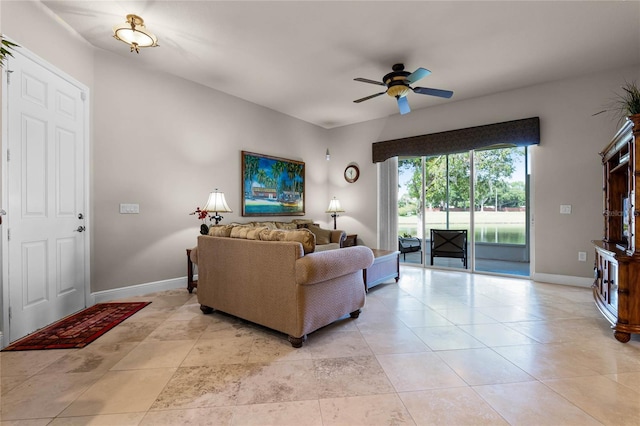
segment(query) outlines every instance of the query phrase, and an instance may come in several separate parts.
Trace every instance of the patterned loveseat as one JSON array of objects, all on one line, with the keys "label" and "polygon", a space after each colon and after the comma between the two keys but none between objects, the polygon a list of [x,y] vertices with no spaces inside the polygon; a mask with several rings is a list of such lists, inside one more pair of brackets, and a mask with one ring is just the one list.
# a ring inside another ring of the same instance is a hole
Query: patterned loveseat
[{"label": "patterned loveseat", "polygon": [[218,227],[210,233],[220,236],[200,236],[194,261],[198,264],[198,279],[197,296],[203,312],[208,313],[218,310],[287,334],[293,347],[301,347],[308,334],[348,314],[353,318],[357,318],[365,302],[365,292],[362,270],[372,265],[374,259],[372,251],[368,247],[360,246],[318,252],[313,245],[315,237],[308,229],[285,230],[281,229],[272,230],[262,227],[248,227],[230,226],[226,228]]}]

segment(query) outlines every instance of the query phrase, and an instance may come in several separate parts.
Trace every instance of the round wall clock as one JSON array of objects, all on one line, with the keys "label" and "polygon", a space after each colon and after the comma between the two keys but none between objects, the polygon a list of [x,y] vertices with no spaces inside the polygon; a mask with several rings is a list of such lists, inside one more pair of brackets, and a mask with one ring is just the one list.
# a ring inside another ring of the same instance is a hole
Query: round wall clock
[{"label": "round wall clock", "polygon": [[350,165],[348,166],[347,166],[344,172],[344,177],[347,182],[352,183],[353,183],[358,180],[360,172],[358,166],[354,165]]}]

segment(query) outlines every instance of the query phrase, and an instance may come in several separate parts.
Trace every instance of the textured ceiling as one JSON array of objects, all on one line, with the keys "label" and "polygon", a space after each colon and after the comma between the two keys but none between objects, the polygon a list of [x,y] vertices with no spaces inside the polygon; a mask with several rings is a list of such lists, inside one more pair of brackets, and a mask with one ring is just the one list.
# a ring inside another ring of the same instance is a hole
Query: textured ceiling
[{"label": "textured ceiling", "polygon": [[[356,105],[353,100],[384,90],[379,86],[354,81],[355,76],[379,80],[398,62],[404,63],[409,72],[421,66],[433,72],[415,85],[452,90],[456,93],[448,100],[409,92],[408,99],[412,110],[618,67],[640,64],[640,1],[538,1],[494,1],[279,1],[174,1],[164,0],[132,1],[48,0],[42,2],[92,45],[113,52],[141,65],[164,71],[317,125],[330,128],[398,114],[395,100],[385,95]],[[129,12],[142,16],[148,28],[158,36],[160,46],[131,54],[127,46],[112,37],[112,26],[123,22]]]}]

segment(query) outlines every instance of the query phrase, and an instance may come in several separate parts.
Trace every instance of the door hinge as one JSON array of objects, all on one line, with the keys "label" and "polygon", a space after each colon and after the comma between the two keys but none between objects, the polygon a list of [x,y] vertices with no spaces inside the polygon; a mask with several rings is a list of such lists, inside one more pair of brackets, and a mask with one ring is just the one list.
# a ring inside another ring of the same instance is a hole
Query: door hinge
[{"label": "door hinge", "polygon": [[8,240],[9,242],[11,238],[10,227],[7,231]]},{"label": "door hinge", "polygon": [[12,317],[12,310],[10,306],[8,310],[9,316],[9,321],[11,321]]},{"label": "door hinge", "polygon": [[8,86],[10,84],[11,76],[11,74],[15,71],[9,70],[7,70],[7,82]]},{"label": "door hinge", "polygon": [[11,150],[7,149],[7,162],[11,161],[10,160],[10,151]]},{"label": "door hinge", "polygon": [[82,101],[85,101],[86,99],[86,94],[83,90],[80,95]]}]

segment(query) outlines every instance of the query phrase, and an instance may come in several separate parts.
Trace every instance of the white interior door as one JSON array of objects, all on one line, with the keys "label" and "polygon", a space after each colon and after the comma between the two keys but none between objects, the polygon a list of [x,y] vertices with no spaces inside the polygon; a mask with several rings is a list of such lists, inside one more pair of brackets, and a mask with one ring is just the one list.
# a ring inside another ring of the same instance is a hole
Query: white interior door
[{"label": "white interior door", "polygon": [[84,89],[30,55],[23,55],[19,48],[8,62],[9,80],[7,86],[7,173],[7,231],[9,298],[9,342],[13,341],[85,307],[86,277],[86,217],[85,152],[87,148],[85,128],[86,112],[84,101],[86,97]]}]

